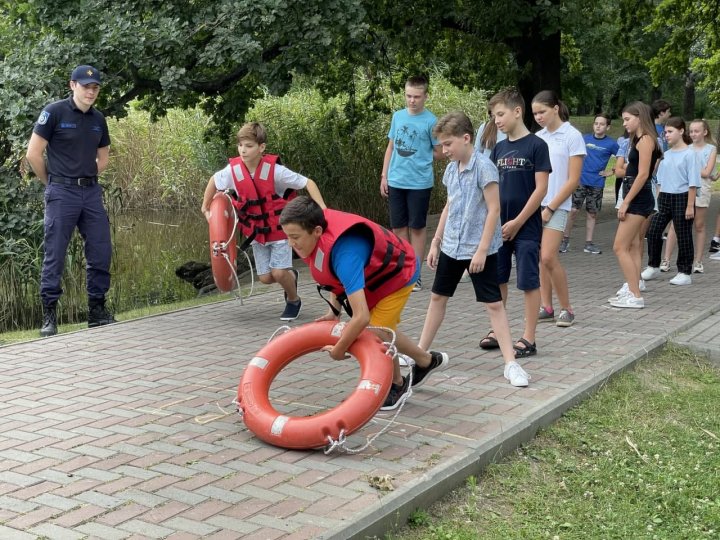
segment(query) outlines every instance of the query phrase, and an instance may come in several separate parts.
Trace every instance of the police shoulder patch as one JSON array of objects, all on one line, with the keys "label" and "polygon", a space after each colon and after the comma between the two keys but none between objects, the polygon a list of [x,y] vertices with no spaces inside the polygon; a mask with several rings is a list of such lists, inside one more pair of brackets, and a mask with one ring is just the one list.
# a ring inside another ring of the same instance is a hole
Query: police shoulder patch
[{"label": "police shoulder patch", "polygon": [[49,119],[50,115],[47,111],[42,111],[37,121],[37,124],[41,125],[45,125]]}]

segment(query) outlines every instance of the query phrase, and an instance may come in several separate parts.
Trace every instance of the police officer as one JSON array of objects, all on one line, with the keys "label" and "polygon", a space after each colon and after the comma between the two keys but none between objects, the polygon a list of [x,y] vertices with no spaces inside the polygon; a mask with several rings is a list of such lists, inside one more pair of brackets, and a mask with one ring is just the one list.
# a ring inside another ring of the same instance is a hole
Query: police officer
[{"label": "police officer", "polygon": [[68,244],[76,226],[84,241],[86,262],[89,315],[88,326],[93,327],[116,322],[105,306],[105,297],[110,285],[111,239],[108,215],[103,205],[102,189],[98,183],[98,176],[108,165],[110,138],[105,117],[93,107],[100,91],[101,77],[97,69],[88,65],[80,65],[72,71],[70,83],[72,95],[66,99],[51,103],[43,109],[33,129],[26,156],[34,172],[45,185],[44,256],[41,278],[40,293],[43,309],[43,321],[40,336],[50,336],[57,333],[56,305],[62,293],[61,282]]}]

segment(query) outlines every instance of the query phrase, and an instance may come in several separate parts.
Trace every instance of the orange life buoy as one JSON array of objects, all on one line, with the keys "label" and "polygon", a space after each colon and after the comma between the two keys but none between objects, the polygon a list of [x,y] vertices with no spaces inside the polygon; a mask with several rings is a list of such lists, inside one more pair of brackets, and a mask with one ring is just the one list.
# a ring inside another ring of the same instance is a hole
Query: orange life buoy
[{"label": "orange life buoy", "polygon": [[235,216],[235,210],[228,195],[220,193],[215,196],[210,205],[211,216],[209,222],[210,257],[213,276],[216,285],[222,292],[229,292],[237,286],[235,275],[237,247],[233,233],[236,225]]},{"label": "orange life buoy", "polygon": [[247,427],[260,439],[275,446],[291,449],[310,449],[324,447],[330,442],[329,437],[336,441],[342,433],[348,435],[359,429],[373,417],[382,405],[389,392],[393,375],[393,362],[385,352],[385,347],[381,340],[369,330],[364,330],[347,351],[358,360],[361,370],[360,379],[354,391],[336,407],[313,416],[295,417],[281,414],[271,405],[268,394],[272,381],[285,366],[298,357],[336,343],[340,336],[341,325],[331,321],[318,321],[296,327],[274,339],[259,351],[246,368],[240,382],[238,390],[238,404]]}]

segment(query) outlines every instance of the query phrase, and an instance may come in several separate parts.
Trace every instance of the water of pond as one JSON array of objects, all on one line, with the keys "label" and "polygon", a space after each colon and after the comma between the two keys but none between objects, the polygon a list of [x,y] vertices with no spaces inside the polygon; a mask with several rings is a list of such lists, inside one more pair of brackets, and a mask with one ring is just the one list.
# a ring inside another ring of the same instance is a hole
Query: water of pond
[{"label": "water of pond", "polygon": [[129,211],[113,217],[114,243],[113,277],[111,294],[118,311],[149,305],[163,304],[192,298],[197,294],[193,286],[175,276],[176,268],[188,261],[209,262],[208,226],[202,215],[198,212],[184,210],[175,212],[165,211]]}]

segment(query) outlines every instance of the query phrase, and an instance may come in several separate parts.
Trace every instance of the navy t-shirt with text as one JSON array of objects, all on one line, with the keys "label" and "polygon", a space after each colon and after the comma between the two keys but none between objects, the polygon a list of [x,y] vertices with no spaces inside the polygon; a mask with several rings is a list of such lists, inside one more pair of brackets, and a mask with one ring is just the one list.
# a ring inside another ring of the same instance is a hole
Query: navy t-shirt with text
[{"label": "navy t-shirt with text", "polygon": [[[539,137],[531,133],[514,141],[507,139],[498,142],[491,154],[491,159],[498,169],[501,212],[501,223],[504,224],[518,216],[536,188],[535,172],[552,172],[551,163],[547,144]],[[525,223],[518,232],[515,238],[539,241],[542,235],[542,223],[539,208]]]}]

